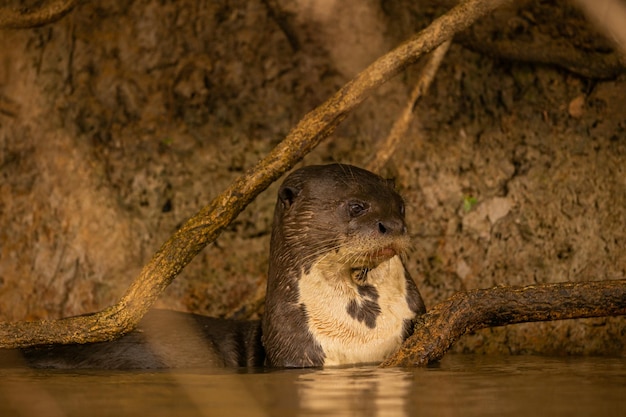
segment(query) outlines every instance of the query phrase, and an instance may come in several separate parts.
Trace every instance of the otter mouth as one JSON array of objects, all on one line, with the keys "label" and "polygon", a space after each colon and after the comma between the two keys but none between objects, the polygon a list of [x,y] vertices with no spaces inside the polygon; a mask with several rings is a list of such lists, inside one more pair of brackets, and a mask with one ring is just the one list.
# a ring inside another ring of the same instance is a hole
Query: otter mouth
[{"label": "otter mouth", "polygon": [[361,257],[363,263],[362,267],[372,269],[378,266],[379,264],[392,258],[398,254],[398,252],[393,246],[388,246],[364,253]]},{"label": "otter mouth", "polygon": [[374,260],[378,260],[383,261],[391,258],[398,254],[395,248],[391,247],[386,247],[374,251],[367,254],[367,258]]},{"label": "otter mouth", "polygon": [[382,263],[392,258],[398,254],[398,250],[390,246],[382,248],[369,252],[367,252],[360,257],[361,262],[356,263],[351,269],[351,275],[355,281],[364,281],[367,277],[368,272],[378,266]]}]

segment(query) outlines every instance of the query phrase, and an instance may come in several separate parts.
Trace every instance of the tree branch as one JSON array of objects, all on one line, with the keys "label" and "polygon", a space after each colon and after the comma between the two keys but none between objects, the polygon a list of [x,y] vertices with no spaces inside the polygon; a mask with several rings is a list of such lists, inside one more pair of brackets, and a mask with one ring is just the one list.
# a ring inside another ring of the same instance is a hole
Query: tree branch
[{"label": "tree branch", "polygon": [[368,169],[374,172],[380,172],[383,167],[397,148],[409,127],[413,117],[413,113],[418,101],[423,95],[431,84],[444,56],[448,50],[451,43],[449,40],[440,45],[431,53],[427,62],[419,76],[418,80],[410,95],[406,105],[398,118],[394,123],[390,132],[385,141],[379,143],[374,156],[367,166]]},{"label": "tree branch", "polygon": [[484,328],[527,322],[545,321],[580,318],[626,315],[626,280],[601,281],[534,285],[525,287],[498,287],[457,293],[447,300],[437,305],[418,320],[413,333],[396,354],[386,360],[381,366],[423,366],[441,359],[445,353],[460,337],[469,332]]},{"label": "tree branch", "polygon": [[34,11],[22,11],[6,8],[0,8],[0,29],[6,28],[13,29],[21,29],[37,27],[54,22],[60,19],[72,10],[76,4],[76,0],[52,0],[43,7]]},{"label": "tree branch", "polygon": [[377,60],[323,104],[306,115],[281,143],[253,168],[246,172],[221,194],[189,220],[163,245],[141,272],[118,303],[104,310],[94,314],[51,321],[0,323],[0,348],[23,347],[46,343],[82,343],[111,340],[132,330],[162,292],[190,261],[209,243],[215,240],[224,228],[263,190],[301,159],[326,137],[331,134],[339,123],[376,88],[397,74],[420,57],[468,27],[477,19],[503,4],[508,0],[466,0],[436,20],[427,28],[392,51]]}]

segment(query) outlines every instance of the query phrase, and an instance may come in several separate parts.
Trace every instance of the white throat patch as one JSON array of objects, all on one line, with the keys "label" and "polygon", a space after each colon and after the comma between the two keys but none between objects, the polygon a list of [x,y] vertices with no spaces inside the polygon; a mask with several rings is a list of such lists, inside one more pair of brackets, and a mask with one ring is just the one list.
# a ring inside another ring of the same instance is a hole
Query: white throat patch
[{"label": "white throat patch", "polygon": [[[404,329],[405,320],[414,318],[415,314],[408,306],[405,272],[403,264],[398,256],[393,257],[367,272],[367,277],[360,287],[353,279],[349,267],[342,270],[331,269],[325,261],[314,263],[307,274],[303,274],[299,282],[299,304],[304,305],[307,313],[309,331],[321,346],[325,355],[324,366],[330,366],[381,362],[401,346]],[[368,302],[377,304],[379,310],[363,319],[354,315],[350,310],[365,308]]]}]

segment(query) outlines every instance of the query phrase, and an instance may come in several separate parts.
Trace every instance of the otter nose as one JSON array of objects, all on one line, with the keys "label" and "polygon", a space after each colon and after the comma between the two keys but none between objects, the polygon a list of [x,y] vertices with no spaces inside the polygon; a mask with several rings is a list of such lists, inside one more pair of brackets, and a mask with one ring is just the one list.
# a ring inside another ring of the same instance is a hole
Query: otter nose
[{"label": "otter nose", "polygon": [[405,234],[407,231],[406,227],[403,221],[398,219],[389,219],[384,221],[378,221],[378,229],[381,234],[399,234],[397,235]]}]

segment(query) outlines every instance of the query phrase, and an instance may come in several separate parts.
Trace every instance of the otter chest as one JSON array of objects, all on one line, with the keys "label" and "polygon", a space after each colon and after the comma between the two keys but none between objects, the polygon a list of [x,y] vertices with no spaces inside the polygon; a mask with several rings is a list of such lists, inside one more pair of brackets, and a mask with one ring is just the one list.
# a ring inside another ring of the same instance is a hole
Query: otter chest
[{"label": "otter chest", "polygon": [[405,268],[399,258],[396,256],[368,271],[365,281],[357,283],[351,278],[349,272],[330,271],[319,264],[314,264],[307,273],[302,275],[299,284],[299,303],[306,312],[308,330],[324,352],[324,365],[329,366],[350,364],[380,362],[398,349],[403,341],[407,324],[416,314],[408,306]]}]

